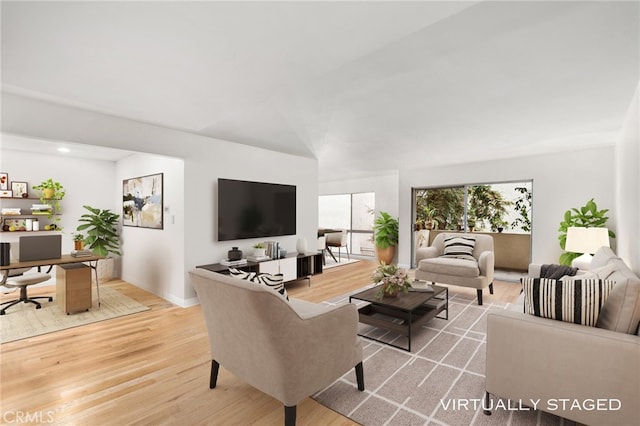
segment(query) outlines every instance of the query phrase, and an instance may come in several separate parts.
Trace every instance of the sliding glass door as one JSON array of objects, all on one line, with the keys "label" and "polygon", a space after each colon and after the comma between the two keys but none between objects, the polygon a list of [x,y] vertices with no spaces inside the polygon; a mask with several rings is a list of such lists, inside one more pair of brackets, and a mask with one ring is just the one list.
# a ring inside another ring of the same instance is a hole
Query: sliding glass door
[{"label": "sliding glass door", "polygon": [[429,245],[437,233],[445,231],[468,232],[479,232],[493,234],[496,253],[496,267],[507,269],[521,270],[527,266],[530,259],[530,236],[532,229],[531,219],[532,203],[532,181],[505,182],[430,188],[413,188],[413,213],[415,236],[413,243],[413,254],[418,247]]}]

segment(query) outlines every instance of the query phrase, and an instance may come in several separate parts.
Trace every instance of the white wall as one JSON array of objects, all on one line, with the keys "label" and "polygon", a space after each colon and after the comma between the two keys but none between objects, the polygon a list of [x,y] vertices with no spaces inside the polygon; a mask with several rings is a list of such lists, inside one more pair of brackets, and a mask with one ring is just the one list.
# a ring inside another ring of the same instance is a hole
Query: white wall
[{"label": "white wall", "polygon": [[125,226],[121,226],[122,256],[122,279],[177,303],[181,303],[181,296],[184,292],[184,203],[184,164],[182,160],[168,157],[140,154],[136,154],[117,162],[115,183],[119,188],[117,195],[118,214],[122,214],[122,180],[159,173],[163,173],[163,230]]},{"label": "white wall", "polygon": [[330,195],[354,193],[373,192],[376,194],[375,205],[376,216],[379,211],[384,211],[395,217],[399,215],[398,204],[398,198],[399,176],[397,172],[383,175],[358,179],[348,179],[336,181],[322,182],[319,185],[319,195]]},{"label": "white wall", "polygon": [[[125,261],[122,273],[123,278],[130,277],[131,283],[151,290],[179,305],[185,306],[196,302],[195,295],[189,283],[188,271],[197,265],[219,262],[231,247],[238,246],[246,253],[257,240],[246,240],[220,243],[216,241],[214,225],[216,184],[218,177],[297,185],[297,236],[273,238],[289,251],[295,251],[297,237],[305,237],[308,242],[316,240],[318,207],[318,160],[279,153],[147,124],[2,92],[2,130],[7,133],[55,141],[64,141],[144,152],[153,155],[124,160],[116,167],[113,163],[109,177],[100,178],[98,184],[107,189],[107,203],[119,212],[121,207],[122,179],[159,172],[158,167],[167,167],[167,174],[179,176],[179,166],[169,158],[161,159],[159,155],[183,160],[184,174],[183,188],[171,190],[170,215],[175,215],[177,223],[183,217],[184,234],[179,235],[179,226],[163,231],[125,229],[123,250],[134,258],[133,262]],[[179,190],[183,191],[184,202],[182,212],[174,202],[179,199]],[[161,250],[143,242],[146,237],[159,243]],[[54,170],[45,167],[46,175],[54,175]],[[76,177],[90,185],[92,181],[84,177]],[[95,171],[91,166],[82,166],[82,170]],[[66,169],[71,173],[74,168],[67,164]],[[183,250],[183,256],[175,255],[178,250]],[[180,185],[176,180],[169,185]]]},{"label": "white wall", "polygon": [[[71,233],[75,231],[79,224],[78,220],[81,215],[88,212],[83,205],[104,209],[112,209],[117,212],[117,205],[114,201],[116,196],[115,176],[115,163],[111,161],[89,160],[79,160],[73,157],[44,155],[30,152],[2,149],[0,159],[0,166],[3,172],[8,172],[10,180],[25,181],[29,183],[29,196],[38,197],[40,192],[30,188],[51,177],[62,184],[66,190],[66,196],[61,202],[62,214],[60,224],[63,228],[62,248],[63,252],[69,252],[74,248]],[[2,241],[12,241],[29,234],[23,234],[1,233]],[[33,203],[38,203],[37,199],[26,203],[27,209]],[[55,267],[52,272],[55,277]],[[21,206],[26,205],[20,201]],[[3,206],[7,205],[3,200]]]},{"label": "white wall", "polygon": [[[608,224],[616,231],[615,204],[614,172],[615,168],[614,145],[607,147],[560,154],[543,155],[445,167],[400,171],[400,263],[409,263],[411,252],[411,188],[435,186],[533,179],[532,250],[532,261],[538,263],[557,263],[561,252],[557,237],[559,224],[566,210],[583,205],[593,197],[599,209],[609,208],[611,212]],[[615,248],[615,239],[611,243]]]},{"label": "white wall", "polygon": [[[198,155],[185,157],[185,211],[188,218],[185,222],[185,272],[200,264],[215,263],[226,257],[228,251],[235,245],[246,254],[251,252],[253,244],[264,239],[252,239],[222,242],[217,242],[215,224],[216,208],[217,178],[225,178],[274,183],[296,185],[297,223],[297,236],[285,236],[266,239],[281,242],[281,246],[289,252],[295,252],[297,237],[306,238],[309,247],[313,246],[316,237],[318,220],[318,168],[316,160],[293,156],[217,140],[215,144],[203,145]],[[190,287],[185,287],[185,293],[181,296],[188,302],[193,301],[194,293]]]},{"label": "white wall", "polygon": [[616,209],[615,213],[620,230],[625,230],[617,233],[617,252],[636,273],[640,275],[640,93],[640,84],[627,112],[620,139],[617,144],[616,161]]}]

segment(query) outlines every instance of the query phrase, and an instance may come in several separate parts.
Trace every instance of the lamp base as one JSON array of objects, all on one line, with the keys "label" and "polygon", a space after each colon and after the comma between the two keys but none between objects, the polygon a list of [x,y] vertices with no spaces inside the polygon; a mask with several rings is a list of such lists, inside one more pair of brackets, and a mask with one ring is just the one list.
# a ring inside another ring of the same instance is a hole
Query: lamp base
[{"label": "lamp base", "polygon": [[581,270],[588,270],[592,261],[593,257],[591,254],[585,253],[578,257],[573,260],[571,266],[575,268],[577,268]]}]

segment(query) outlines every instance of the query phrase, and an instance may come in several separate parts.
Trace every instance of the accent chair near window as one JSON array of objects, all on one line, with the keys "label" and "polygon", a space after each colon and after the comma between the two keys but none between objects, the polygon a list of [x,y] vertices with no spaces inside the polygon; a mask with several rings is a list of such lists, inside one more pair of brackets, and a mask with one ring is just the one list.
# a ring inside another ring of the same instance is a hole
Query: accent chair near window
[{"label": "accent chair near window", "polygon": [[482,305],[482,295],[483,289],[488,287],[492,295],[493,291],[494,261],[493,238],[489,235],[469,233],[440,233],[434,239],[431,246],[416,249],[416,259],[418,267],[415,273],[416,279],[438,283],[468,287],[477,289],[478,305]]}]

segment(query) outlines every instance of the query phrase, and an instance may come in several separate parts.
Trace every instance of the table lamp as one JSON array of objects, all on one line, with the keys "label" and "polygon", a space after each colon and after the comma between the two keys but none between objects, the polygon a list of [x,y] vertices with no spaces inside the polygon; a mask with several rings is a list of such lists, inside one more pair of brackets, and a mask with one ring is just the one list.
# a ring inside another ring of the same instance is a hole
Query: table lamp
[{"label": "table lamp", "polygon": [[583,253],[582,255],[572,261],[572,266],[581,269],[588,269],[592,259],[592,254],[596,252],[600,247],[604,246],[609,247],[609,240],[608,229],[603,227],[568,227],[565,248],[566,252]]}]

